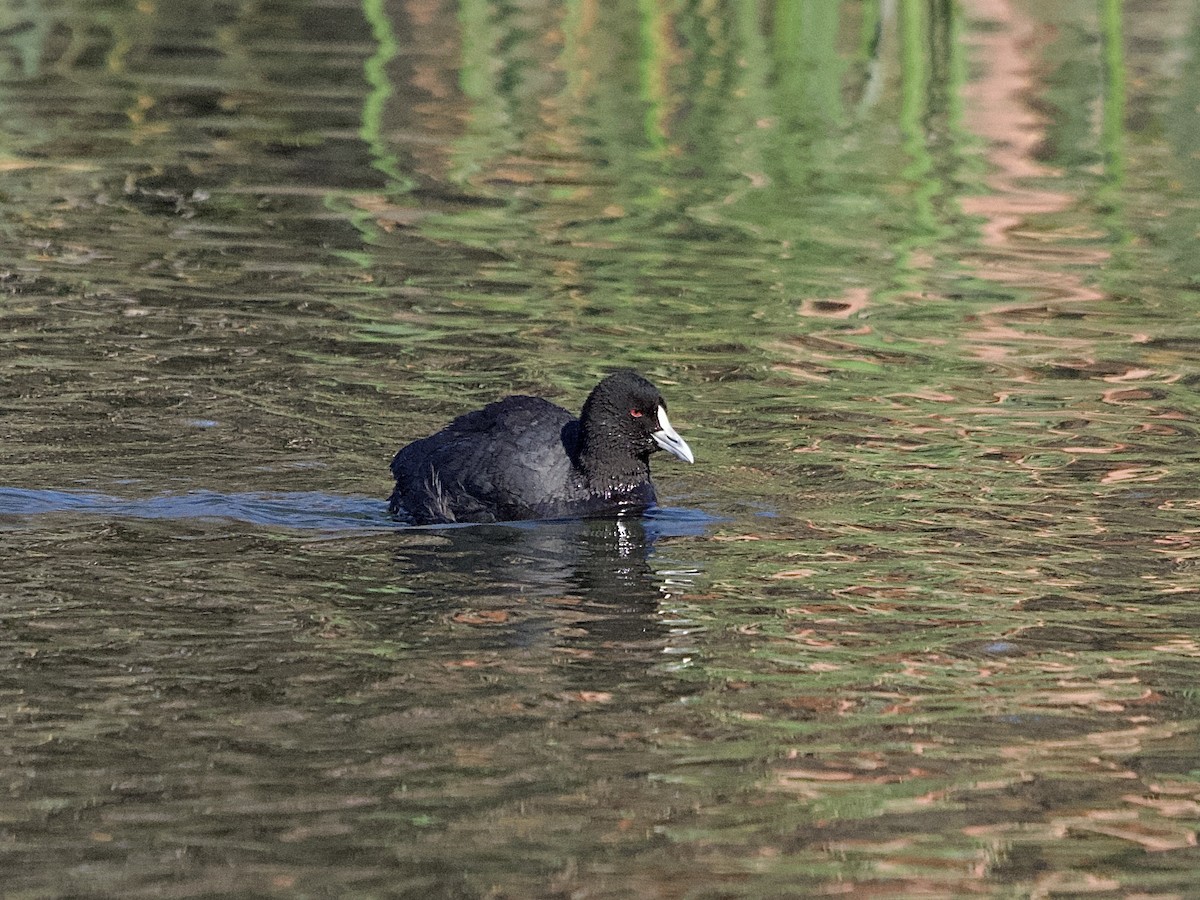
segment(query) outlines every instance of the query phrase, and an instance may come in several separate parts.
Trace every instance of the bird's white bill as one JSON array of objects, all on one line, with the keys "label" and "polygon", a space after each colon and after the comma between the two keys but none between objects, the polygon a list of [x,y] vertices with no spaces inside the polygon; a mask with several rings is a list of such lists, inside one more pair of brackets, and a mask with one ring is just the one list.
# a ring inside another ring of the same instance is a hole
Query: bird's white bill
[{"label": "bird's white bill", "polygon": [[694,456],[686,441],[674,430],[669,421],[665,408],[660,406],[657,411],[657,418],[660,429],[651,433],[651,437],[662,449],[666,450],[681,459],[689,463],[694,463]]}]

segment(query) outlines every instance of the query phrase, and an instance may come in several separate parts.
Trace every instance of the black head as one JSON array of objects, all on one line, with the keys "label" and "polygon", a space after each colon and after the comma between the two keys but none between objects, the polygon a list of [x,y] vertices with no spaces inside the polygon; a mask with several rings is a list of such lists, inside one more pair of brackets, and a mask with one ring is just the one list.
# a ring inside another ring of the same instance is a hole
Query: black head
[{"label": "black head", "polygon": [[622,468],[632,460],[638,460],[644,465],[652,452],[663,448],[689,463],[695,460],[686,442],[676,433],[667,417],[666,402],[657,388],[645,378],[630,370],[623,370],[606,377],[593,390],[585,402],[580,418],[581,458],[586,469]]}]

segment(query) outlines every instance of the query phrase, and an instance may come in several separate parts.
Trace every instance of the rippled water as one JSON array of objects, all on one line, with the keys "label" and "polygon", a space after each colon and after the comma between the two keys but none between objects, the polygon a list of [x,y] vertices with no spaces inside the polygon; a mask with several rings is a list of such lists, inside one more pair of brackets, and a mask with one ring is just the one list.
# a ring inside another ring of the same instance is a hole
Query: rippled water
[{"label": "rippled water", "polygon": [[[251,5],[58,3],[11,8],[0,22],[0,442],[1,866],[5,896],[773,897],[778,896],[1192,896],[1199,876],[1197,424],[1200,18],[1185,0],[874,2],[503,4],[446,1]],[[387,463],[399,445],[507,392],[537,393],[575,409],[604,372],[632,365],[659,383],[698,462],[654,461],[661,508],[642,518],[410,529],[386,515]]]}]

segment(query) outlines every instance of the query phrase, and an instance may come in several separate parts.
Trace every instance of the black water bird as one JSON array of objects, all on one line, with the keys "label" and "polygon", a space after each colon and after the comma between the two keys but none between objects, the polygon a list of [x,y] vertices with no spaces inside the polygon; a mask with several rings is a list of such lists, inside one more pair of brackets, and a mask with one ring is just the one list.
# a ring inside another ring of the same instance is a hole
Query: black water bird
[{"label": "black water bird", "polygon": [[644,509],[657,501],[649,470],[649,455],[661,448],[690,463],[695,461],[691,450],[668,421],[666,403],[656,386],[628,369],[605,377],[587,397],[578,420],[567,410],[539,397],[511,396],[456,418],[439,432],[406,445],[395,455],[390,467],[397,484],[388,504],[393,515],[405,513],[416,523],[488,522],[592,516]]}]

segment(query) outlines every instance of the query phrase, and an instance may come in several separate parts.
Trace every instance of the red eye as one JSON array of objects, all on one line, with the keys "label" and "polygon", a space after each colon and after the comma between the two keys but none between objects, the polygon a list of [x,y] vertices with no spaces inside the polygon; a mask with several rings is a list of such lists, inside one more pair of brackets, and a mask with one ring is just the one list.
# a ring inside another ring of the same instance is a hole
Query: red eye
[{"label": "red eye", "polygon": [[643,412],[639,410],[635,409],[631,409],[630,412],[631,417],[635,418],[639,418],[643,416]]}]

